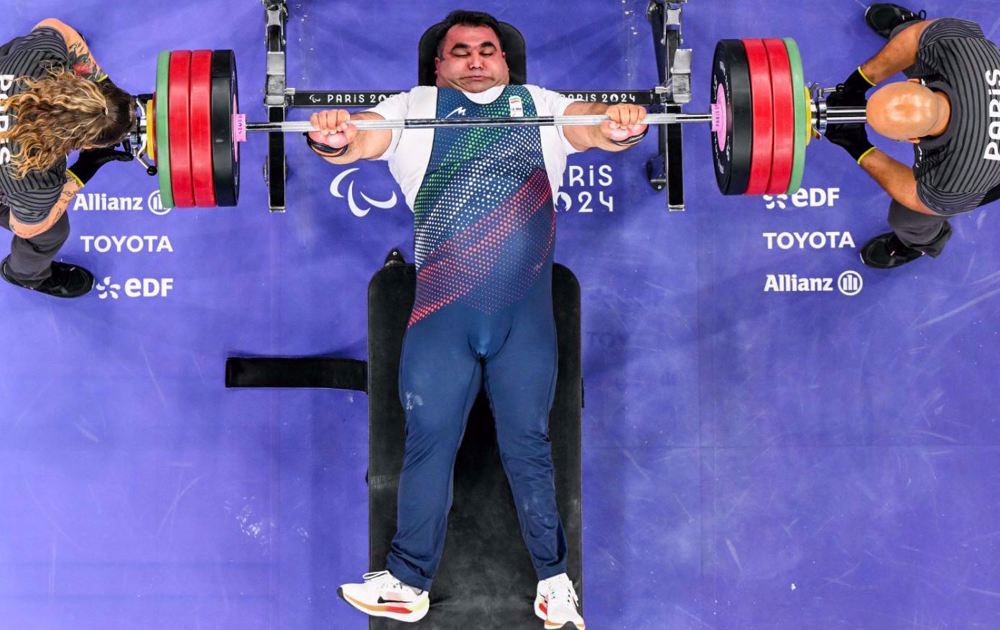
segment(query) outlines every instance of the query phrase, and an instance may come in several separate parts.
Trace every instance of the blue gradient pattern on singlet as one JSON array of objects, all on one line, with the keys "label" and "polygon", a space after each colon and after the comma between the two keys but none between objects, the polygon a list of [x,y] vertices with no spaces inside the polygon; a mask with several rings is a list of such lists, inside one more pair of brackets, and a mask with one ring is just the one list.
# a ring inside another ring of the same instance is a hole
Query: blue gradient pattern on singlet
[{"label": "blue gradient pattern on singlet", "polygon": [[[436,129],[430,162],[414,203],[415,253],[418,274],[415,303],[410,325],[451,303],[462,303],[490,315],[515,303],[526,294],[552,262],[555,219],[551,188],[545,166],[539,127],[474,128]],[[437,117],[506,117],[519,110],[526,116],[536,116],[536,106],[525,86],[506,86],[498,98],[488,104],[477,104],[456,89],[438,89]]]}]

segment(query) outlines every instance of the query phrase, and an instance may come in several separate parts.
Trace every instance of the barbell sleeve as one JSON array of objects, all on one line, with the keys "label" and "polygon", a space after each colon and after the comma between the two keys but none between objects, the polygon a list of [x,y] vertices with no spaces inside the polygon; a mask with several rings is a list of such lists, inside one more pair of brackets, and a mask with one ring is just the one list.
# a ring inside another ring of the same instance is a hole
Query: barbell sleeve
[{"label": "barbell sleeve", "polygon": [[819,99],[812,104],[812,127],[821,134],[825,134],[827,128],[831,125],[866,123],[867,119],[866,107],[829,107],[825,100]]},{"label": "barbell sleeve", "polygon": [[866,108],[862,107],[858,108],[846,107],[836,107],[832,108],[828,107],[826,110],[826,118],[827,124],[846,124],[863,123],[867,122]]}]

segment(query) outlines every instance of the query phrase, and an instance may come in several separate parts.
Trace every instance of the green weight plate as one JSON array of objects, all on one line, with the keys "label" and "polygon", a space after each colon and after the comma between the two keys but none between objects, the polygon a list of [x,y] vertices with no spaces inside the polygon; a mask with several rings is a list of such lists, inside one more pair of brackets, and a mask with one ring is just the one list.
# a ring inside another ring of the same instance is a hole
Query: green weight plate
[{"label": "green weight plate", "polygon": [[791,178],[787,194],[793,194],[798,191],[802,184],[806,157],[806,148],[810,140],[811,128],[811,116],[807,117],[806,112],[808,111],[805,99],[806,91],[803,68],[800,52],[796,42],[791,38],[783,38],[787,50],[790,63],[793,86],[793,95],[795,103],[795,129],[794,158]]},{"label": "green weight plate", "polygon": [[174,205],[170,175],[169,128],[168,89],[169,79],[170,51],[161,51],[157,59],[156,86],[156,121],[157,169],[162,207],[171,209]]}]

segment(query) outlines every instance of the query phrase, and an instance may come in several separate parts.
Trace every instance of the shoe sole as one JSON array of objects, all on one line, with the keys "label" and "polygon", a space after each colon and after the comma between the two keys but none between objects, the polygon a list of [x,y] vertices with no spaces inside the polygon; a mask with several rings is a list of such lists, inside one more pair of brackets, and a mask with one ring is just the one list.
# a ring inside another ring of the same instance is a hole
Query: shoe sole
[{"label": "shoe sole", "polygon": [[544,627],[548,630],[585,630],[585,624],[582,626],[577,626],[573,621],[567,621],[560,626],[548,621],[546,612],[541,609],[540,606],[542,600],[536,598],[534,609],[535,615],[545,622]]},{"label": "shoe sole", "polygon": [[367,615],[375,617],[383,617],[407,623],[414,623],[419,621],[425,617],[429,609],[429,605],[416,612],[406,613],[398,613],[386,610],[379,610],[378,608],[372,607],[352,598],[344,593],[342,588],[338,588],[337,593],[344,601],[359,611]]}]

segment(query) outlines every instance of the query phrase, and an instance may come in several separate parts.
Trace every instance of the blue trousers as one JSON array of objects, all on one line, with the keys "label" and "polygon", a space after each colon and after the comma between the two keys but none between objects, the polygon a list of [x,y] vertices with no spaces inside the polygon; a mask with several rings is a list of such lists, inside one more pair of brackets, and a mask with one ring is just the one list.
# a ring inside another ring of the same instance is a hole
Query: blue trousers
[{"label": "blue trousers", "polygon": [[557,341],[551,300],[551,267],[521,301],[491,316],[462,304],[451,304],[412,325],[405,334],[400,365],[400,396],[406,415],[406,444],[399,486],[397,529],[385,568],[405,584],[429,591],[443,551],[452,496],[455,459],[463,437],[468,414],[483,384],[495,418],[500,454],[516,506],[522,534],[540,580],[565,572],[567,545],[556,502],[548,420],[554,396],[557,365]]}]

